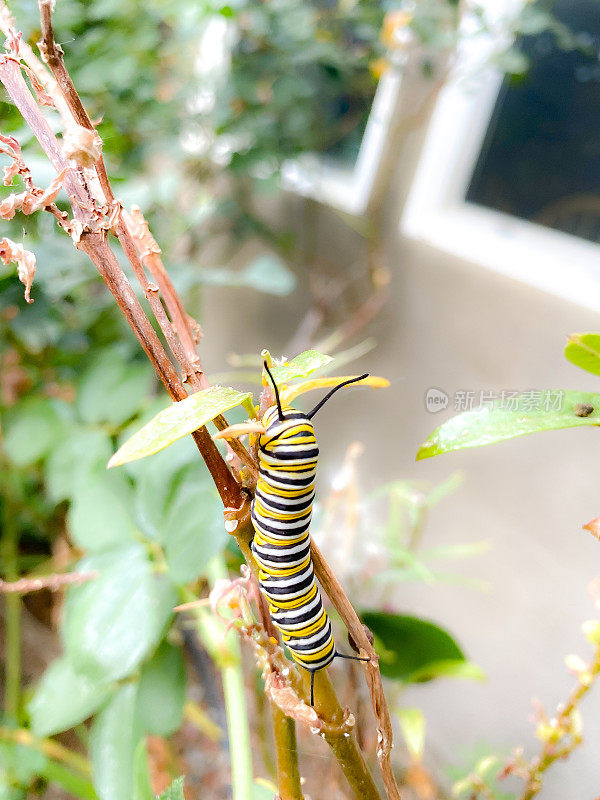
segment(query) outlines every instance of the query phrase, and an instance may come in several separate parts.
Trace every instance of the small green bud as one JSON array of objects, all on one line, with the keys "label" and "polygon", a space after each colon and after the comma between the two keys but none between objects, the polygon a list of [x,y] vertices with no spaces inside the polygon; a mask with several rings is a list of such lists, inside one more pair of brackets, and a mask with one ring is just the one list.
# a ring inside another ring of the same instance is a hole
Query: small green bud
[{"label": "small green bud", "polygon": [[587,640],[593,645],[597,646],[600,645],[600,621],[596,620],[588,620],[582,624],[582,631]]},{"label": "small green bud", "polygon": [[579,676],[588,671],[588,666],[581,657],[575,654],[573,654],[566,656],[565,663],[569,671],[573,674]]},{"label": "small green bud", "polygon": [[483,777],[492,769],[498,766],[500,760],[497,756],[491,755],[481,759],[477,764],[475,768],[475,772],[478,776]]},{"label": "small green bud", "polygon": [[569,718],[569,733],[575,740],[580,740],[582,735],[582,720],[580,712],[576,709],[574,709]]},{"label": "small green bud", "polygon": [[473,786],[472,781],[470,777],[467,777],[455,782],[452,787],[452,795],[455,797],[459,797],[468,791],[472,790]]},{"label": "small green bud", "polygon": [[537,727],[536,731],[536,735],[543,743],[554,743],[558,742],[563,734],[563,732],[558,725],[556,720],[552,720],[548,722],[545,721],[540,723]]}]

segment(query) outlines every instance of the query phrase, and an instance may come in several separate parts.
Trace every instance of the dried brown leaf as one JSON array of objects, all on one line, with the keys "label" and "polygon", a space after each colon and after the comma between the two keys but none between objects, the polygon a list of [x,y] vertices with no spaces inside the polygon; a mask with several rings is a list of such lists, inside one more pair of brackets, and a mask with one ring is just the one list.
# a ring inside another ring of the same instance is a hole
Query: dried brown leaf
[{"label": "dried brown leaf", "polygon": [[36,269],[36,261],[35,256],[32,252],[25,250],[21,244],[18,244],[7,238],[0,239],[0,259],[6,265],[12,261],[17,264],[18,277],[25,286],[25,300],[32,304],[33,300],[30,296],[30,291]]},{"label": "dried brown leaf", "polygon": [[80,220],[72,219],[67,228],[72,239],[75,244],[78,244],[81,239],[82,234],[84,230],[84,225]]},{"label": "dried brown leaf", "polygon": [[162,252],[159,246],[149,230],[149,226],[139,207],[134,205],[132,206],[129,214],[125,213],[123,217],[129,232],[132,237],[137,240],[139,244],[139,248],[142,253],[142,258],[151,253],[159,254]]},{"label": "dried brown leaf", "polygon": [[102,141],[97,132],[74,123],[65,132],[63,136],[63,154],[65,158],[74,160],[77,164],[85,168],[91,168],[101,156],[102,152]]},{"label": "dried brown leaf", "polygon": [[25,205],[29,209],[29,204],[24,204],[24,213],[32,213],[43,208],[53,203],[55,199],[61,190],[66,169],[60,172],[43,192],[38,196],[36,193],[36,199],[31,205],[31,210],[26,210],[25,209]]},{"label": "dried brown leaf", "polygon": [[16,211],[23,209],[23,204],[28,195],[27,191],[16,194],[14,193],[6,197],[0,204],[0,218],[7,220],[12,219],[15,215]]},{"label": "dried brown leaf", "polygon": [[9,186],[14,178],[19,172],[19,164],[13,160],[12,164],[3,167],[3,185]]},{"label": "dried brown leaf", "polygon": [[16,194],[12,194],[5,198],[0,205],[0,218],[7,220],[12,219],[18,210],[22,211],[24,214],[29,215],[51,204],[59,193],[61,188],[65,171],[62,171],[51,183],[46,190],[36,189]]},{"label": "dried brown leaf", "polygon": [[13,160],[11,164],[3,168],[3,181],[4,185],[9,186],[12,182],[13,178],[18,174],[22,174],[29,177],[29,171],[22,158],[20,145],[14,137],[0,134],[0,152],[10,156]]},{"label": "dried brown leaf", "polygon": [[583,529],[589,531],[595,538],[600,539],[600,517],[598,517],[583,525]]},{"label": "dried brown leaf", "polygon": [[41,105],[53,108],[57,107],[52,97],[47,93],[45,88],[33,70],[25,64],[21,62],[21,66],[25,71],[29,77],[38,101]]},{"label": "dried brown leaf", "polygon": [[265,692],[284,714],[289,717],[312,728],[316,728],[321,729],[322,725],[317,713],[315,709],[304,702],[293,689],[291,685],[283,680],[279,673],[270,670],[265,677]]}]

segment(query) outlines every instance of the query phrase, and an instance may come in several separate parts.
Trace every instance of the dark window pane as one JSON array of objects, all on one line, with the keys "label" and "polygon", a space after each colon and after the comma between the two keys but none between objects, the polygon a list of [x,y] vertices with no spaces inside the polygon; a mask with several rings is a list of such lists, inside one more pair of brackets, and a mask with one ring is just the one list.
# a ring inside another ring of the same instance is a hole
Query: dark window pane
[{"label": "dark window pane", "polygon": [[600,64],[598,58],[600,39],[600,0],[561,0],[554,5],[555,16],[569,27],[577,37],[580,46],[572,50],[560,50],[552,33],[546,32],[521,39],[520,46],[532,62],[526,76],[504,80],[466,197],[469,201],[595,241],[600,241]]}]

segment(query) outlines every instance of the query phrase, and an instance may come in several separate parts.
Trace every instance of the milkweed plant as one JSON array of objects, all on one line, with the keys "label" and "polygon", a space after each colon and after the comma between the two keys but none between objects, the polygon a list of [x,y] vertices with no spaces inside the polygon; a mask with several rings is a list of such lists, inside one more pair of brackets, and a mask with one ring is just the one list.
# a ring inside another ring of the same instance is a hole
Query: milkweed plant
[{"label": "milkweed plant", "polygon": [[[424,798],[444,796],[444,787],[426,764],[426,722],[414,687],[435,679],[484,677],[450,632],[436,622],[404,613],[394,590],[400,582],[445,580],[438,562],[476,554],[488,544],[428,547],[425,532],[428,510],[459,485],[457,476],[436,487],[413,481],[392,481],[367,497],[358,474],[361,443],[352,442],[329,492],[317,497],[309,557],[340,652],[360,658],[309,674],[290,660],[279,608],[262,593],[252,515],[261,452],[260,423],[275,401],[301,408],[306,393],[332,390],[358,376],[331,376],[357,354],[306,348],[292,358],[273,358],[267,350],[244,358],[244,379],[211,385],[198,354],[201,327],[187,314],[141,206],[118,198],[104,154],[134,168],[154,139],[135,142],[110,118],[103,142],[96,123],[111,102],[96,64],[77,64],[77,79],[95,98],[93,111],[84,106],[55,36],[52,2],[39,0],[39,56],[0,1],[0,27],[6,39],[0,75],[6,93],[7,127],[0,132],[6,194],[0,203],[0,216],[13,236],[0,237],[0,261],[15,266],[26,296],[19,296],[11,273],[2,273],[1,333],[9,346],[1,355],[2,592],[5,636],[4,706],[0,732],[0,796],[12,800],[59,789],[68,796],[104,800],[179,800],[207,793],[198,782],[198,753],[205,759],[201,780],[239,800],[301,800],[322,790],[323,763],[333,792],[358,798],[399,800],[402,788]],[[538,793],[546,770],[581,742],[579,704],[600,671],[600,624],[590,620],[583,629],[594,650],[589,662],[569,656],[576,687],[555,716],[539,715],[540,754],[528,761],[520,750],[507,759],[488,755],[454,785],[457,795],[499,797],[497,781],[509,775],[524,778],[524,800]],[[566,392],[560,410],[509,416],[496,408],[446,422],[421,448],[420,458],[549,428],[599,424],[600,396]],[[192,26],[188,17],[166,13],[158,26],[138,19],[145,43],[128,62],[121,24],[115,26],[113,78],[127,97],[125,77],[142,73],[175,116],[174,94],[148,58],[164,35],[174,50]],[[412,23],[425,41],[438,31],[442,50],[455,42],[460,14],[456,3],[426,3],[412,15],[404,11],[384,24],[384,38]],[[280,294],[294,286],[289,274],[270,262],[217,280]],[[600,335],[586,334],[572,339],[566,355],[579,365],[600,375]],[[103,21],[126,10],[95,3],[91,19],[77,16],[77,33],[94,48]],[[45,241],[41,270],[24,236],[16,236],[16,219],[30,227],[33,241]],[[129,116],[157,119],[142,86],[142,104],[128,109]],[[381,25],[380,15],[363,8],[369,37]],[[388,385],[384,377],[363,377],[356,383],[379,390]],[[30,640],[56,628],[41,656]],[[234,71],[240,93],[244,87],[239,50]],[[178,270],[178,282],[191,286],[193,270]],[[187,234],[189,214],[172,225]],[[121,185],[125,194],[139,199],[135,185]],[[166,237],[170,228],[157,213],[156,224]],[[303,630],[304,644],[323,631]],[[356,74],[340,49],[341,66]],[[227,131],[236,124],[235,114],[223,123]],[[235,11],[225,5],[219,13],[226,19]],[[92,280],[91,261],[103,282]],[[144,14],[160,14],[152,3]],[[253,383],[256,393],[238,388]],[[273,505],[271,523],[280,521]]]}]

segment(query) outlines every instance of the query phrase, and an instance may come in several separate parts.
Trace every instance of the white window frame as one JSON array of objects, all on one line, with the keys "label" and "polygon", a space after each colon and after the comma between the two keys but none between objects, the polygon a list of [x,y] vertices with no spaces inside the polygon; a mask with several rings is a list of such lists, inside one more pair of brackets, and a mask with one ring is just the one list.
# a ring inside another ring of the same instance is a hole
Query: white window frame
[{"label": "white window frame", "polygon": [[332,159],[318,154],[309,154],[286,162],[282,168],[282,183],[284,188],[302,196],[313,199],[352,216],[363,216],[366,212],[379,180],[385,159],[386,145],[392,133],[399,109],[400,92],[403,80],[403,68],[392,63],[379,80],[355,165],[342,167]]},{"label": "white window frame", "polygon": [[481,65],[498,45],[490,37],[466,37],[463,41],[452,76],[440,94],[432,116],[418,165],[400,223],[401,231],[405,236],[426,242],[442,250],[590,309],[600,312],[600,248],[597,244],[494,210],[466,202],[465,196],[489,123],[503,78],[502,74],[490,68],[473,69],[475,64]]}]

